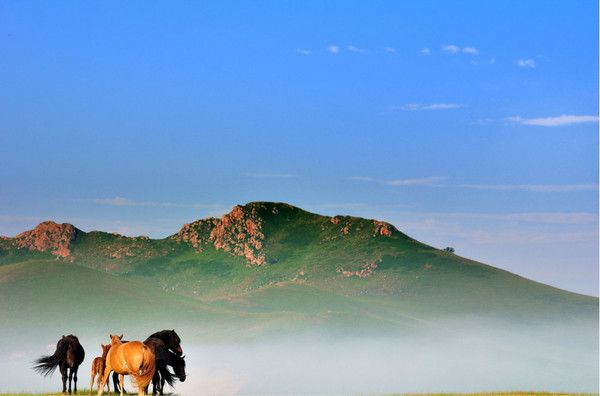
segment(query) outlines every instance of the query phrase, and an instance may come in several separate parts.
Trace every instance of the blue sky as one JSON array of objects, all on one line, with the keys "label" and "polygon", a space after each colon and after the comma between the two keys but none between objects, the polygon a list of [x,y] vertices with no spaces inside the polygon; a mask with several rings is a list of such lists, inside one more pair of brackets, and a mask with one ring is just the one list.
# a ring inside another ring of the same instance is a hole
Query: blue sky
[{"label": "blue sky", "polygon": [[214,2],[49,2],[1,1],[0,8],[0,234],[12,236],[46,219],[70,222],[85,230],[97,229],[162,237],[175,232],[183,223],[228,211],[232,205],[255,200],[285,201],[323,214],[349,214],[388,220],[409,235],[437,247],[454,246],[459,254],[559,287],[598,296],[598,4],[593,1],[524,1]]}]

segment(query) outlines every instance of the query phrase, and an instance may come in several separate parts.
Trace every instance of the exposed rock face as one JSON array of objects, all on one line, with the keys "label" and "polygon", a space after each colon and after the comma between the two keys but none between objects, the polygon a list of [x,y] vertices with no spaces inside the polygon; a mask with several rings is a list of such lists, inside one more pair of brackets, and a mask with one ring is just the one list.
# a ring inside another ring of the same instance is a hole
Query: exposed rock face
[{"label": "exposed rock face", "polygon": [[388,237],[392,236],[392,232],[396,229],[390,224],[385,222],[374,220],[373,219],[374,227],[374,236],[376,236],[380,235]]},{"label": "exposed rock face", "polygon": [[62,257],[67,257],[71,255],[71,244],[75,239],[79,230],[72,225],[67,223],[59,224],[51,221],[47,221],[41,223],[32,230],[18,234],[14,239],[18,247],[41,252],[50,252],[55,255]]},{"label": "exposed rock face", "polygon": [[267,262],[262,251],[265,237],[262,231],[262,218],[258,215],[256,206],[244,207],[238,205],[229,213],[224,215],[219,219],[212,218],[200,220],[183,226],[182,228],[173,238],[190,244],[200,252],[208,245],[213,245],[215,249],[223,250],[233,255],[244,257],[250,265],[263,265]]}]

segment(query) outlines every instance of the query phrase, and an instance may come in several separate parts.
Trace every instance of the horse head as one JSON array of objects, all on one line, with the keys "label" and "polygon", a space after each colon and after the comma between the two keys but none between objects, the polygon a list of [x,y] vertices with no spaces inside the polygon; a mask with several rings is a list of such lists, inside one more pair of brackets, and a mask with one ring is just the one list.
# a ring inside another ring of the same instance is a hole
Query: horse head
[{"label": "horse head", "polygon": [[110,350],[111,346],[111,344],[106,344],[108,345],[101,344],[102,352],[102,358],[105,359],[109,350]]},{"label": "horse head", "polygon": [[176,355],[173,355],[173,369],[178,379],[182,382],[184,382],[186,378],[185,365],[185,355],[184,355],[180,357]]},{"label": "horse head", "polygon": [[116,335],[109,334],[111,341],[111,345],[115,345],[116,344],[121,343],[121,342],[123,335],[122,333],[120,336]]}]

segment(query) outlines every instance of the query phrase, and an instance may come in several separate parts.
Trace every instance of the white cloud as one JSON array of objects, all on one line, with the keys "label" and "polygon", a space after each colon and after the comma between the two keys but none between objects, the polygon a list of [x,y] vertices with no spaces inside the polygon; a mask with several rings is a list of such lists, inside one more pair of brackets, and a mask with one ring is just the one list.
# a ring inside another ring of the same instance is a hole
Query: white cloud
[{"label": "white cloud", "polygon": [[535,60],[531,59],[518,59],[516,62],[516,63],[519,67],[528,68],[534,68],[536,67],[536,63]]},{"label": "white cloud", "polygon": [[93,201],[94,203],[99,205],[122,206],[157,206],[157,203],[148,201],[136,201],[121,197],[113,197],[115,198],[95,199]]},{"label": "white cloud", "polygon": [[461,104],[451,103],[437,103],[435,104],[406,104],[399,106],[392,106],[392,110],[414,111],[429,110],[440,110],[455,109],[460,108],[465,106]]},{"label": "white cloud", "polygon": [[431,54],[431,50],[430,49],[425,47],[420,50],[420,53],[423,55],[429,55]]},{"label": "white cloud", "polygon": [[596,184],[466,184],[461,187],[474,189],[485,190],[508,191],[518,191],[543,192],[563,192],[586,191],[597,191],[600,187]]},{"label": "white cloud", "polygon": [[556,117],[536,118],[532,118],[528,119],[517,116],[507,118],[508,121],[524,125],[530,125],[550,127],[562,126],[583,123],[599,123],[599,117],[590,115],[561,115]]},{"label": "white cloud", "polygon": [[354,176],[349,178],[350,180],[365,181],[375,181],[377,180],[371,177],[365,176]]},{"label": "white cloud", "polygon": [[437,176],[433,176],[418,178],[401,179],[385,180],[377,179],[372,177],[366,176],[355,176],[348,178],[350,180],[366,182],[374,182],[387,185],[396,186],[441,186],[439,183],[440,182],[447,179],[446,177]]},{"label": "white cloud", "polygon": [[434,176],[418,178],[407,179],[389,180],[383,182],[388,185],[399,186],[412,186],[417,185],[434,186],[438,186],[440,182],[447,179],[446,177]]},{"label": "white cloud", "polygon": [[365,53],[366,51],[365,49],[359,48],[355,46],[351,45],[349,45],[346,47],[350,52],[359,53]]},{"label": "white cloud", "polygon": [[393,53],[396,52],[395,48],[391,47],[384,47],[384,51],[389,53]]},{"label": "white cloud", "polygon": [[331,45],[327,47],[327,51],[333,54],[338,54],[340,51],[340,47],[335,45]]},{"label": "white cloud", "polygon": [[174,207],[183,208],[206,209],[220,209],[224,207],[222,204],[220,204],[188,203],[190,204],[182,203],[152,201],[146,201],[134,200],[116,196],[118,197],[110,198],[96,199],[92,200],[93,203],[98,205],[115,206],[149,207]]},{"label": "white cloud", "polygon": [[466,212],[413,212],[414,215],[425,217],[434,217],[438,219],[485,220],[512,222],[543,223],[544,224],[593,224],[598,222],[598,213],[586,212],[530,212],[508,213],[488,213]]},{"label": "white cloud", "polygon": [[455,54],[460,52],[461,51],[460,47],[459,47],[455,45],[446,45],[442,47],[442,50],[445,52]]},{"label": "white cloud", "polygon": [[297,48],[296,51],[299,54],[307,56],[312,54],[312,51],[307,49]]},{"label": "white cloud", "polygon": [[463,53],[473,55],[478,55],[479,53],[479,52],[476,48],[472,47],[465,47],[462,49]]}]

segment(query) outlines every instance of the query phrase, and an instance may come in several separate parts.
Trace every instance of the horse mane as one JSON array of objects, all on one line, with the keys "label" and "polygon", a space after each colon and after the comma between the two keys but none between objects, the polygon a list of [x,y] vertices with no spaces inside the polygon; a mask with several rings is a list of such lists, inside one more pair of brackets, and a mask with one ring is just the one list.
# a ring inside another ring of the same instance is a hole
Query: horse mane
[{"label": "horse mane", "polygon": [[170,339],[171,338],[173,333],[172,330],[161,330],[150,335],[148,338],[158,338],[166,342],[166,340]]},{"label": "horse mane", "polygon": [[160,373],[161,375],[165,380],[168,384],[169,386],[173,387],[176,379],[175,375],[165,366],[163,370],[161,367]]},{"label": "horse mane", "polygon": [[53,355],[44,356],[38,359],[34,363],[36,364],[33,368],[35,371],[44,376],[51,375],[56,369],[64,360],[69,347],[71,344],[72,340],[67,337],[64,337],[59,340],[55,351]]}]

